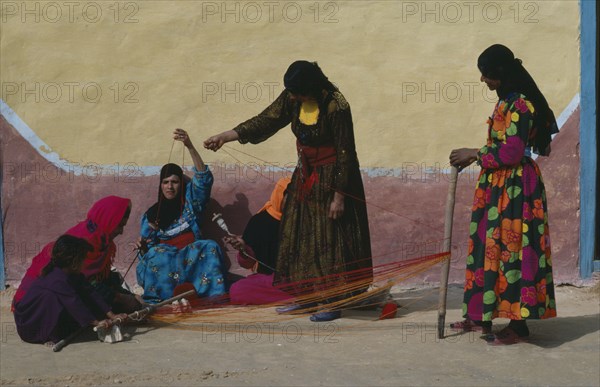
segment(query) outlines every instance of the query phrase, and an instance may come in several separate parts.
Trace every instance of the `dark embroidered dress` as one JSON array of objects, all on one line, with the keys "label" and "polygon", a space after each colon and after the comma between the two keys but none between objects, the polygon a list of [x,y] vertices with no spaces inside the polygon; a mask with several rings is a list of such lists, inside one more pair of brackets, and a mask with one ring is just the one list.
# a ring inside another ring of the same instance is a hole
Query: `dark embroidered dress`
[{"label": "dark embroidered dress", "polygon": [[[234,130],[238,133],[240,143],[261,143],[289,124],[297,140],[299,160],[287,190],[288,194],[283,212],[281,228],[281,239],[276,267],[276,281],[299,281],[336,274],[372,266],[370,238],[364,190],[357,159],[350,106],[339,91],[328,92],[316,110],[298,101],[293,100],[289,91],[285,89],[273,103],[260,114],[237,126]],[[334,221],[327,216],[335,191],[345,195],[343,215]],[[315,114],[312,120],[305,119],[307,108]]]}]

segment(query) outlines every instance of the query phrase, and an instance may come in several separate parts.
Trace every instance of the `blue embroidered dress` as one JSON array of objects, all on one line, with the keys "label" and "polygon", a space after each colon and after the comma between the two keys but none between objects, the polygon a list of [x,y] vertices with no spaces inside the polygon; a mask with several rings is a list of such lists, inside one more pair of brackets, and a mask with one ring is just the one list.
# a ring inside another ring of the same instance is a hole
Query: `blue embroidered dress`
[{"label": "blue embroidered dress", "polygon": [[[185,203],[180,218],[164,230],[154,230],[150,225],[145,213],[141,221],[141,237],[148,242],[149,251],[141,257],[136,270],[138,283],[144,288],[143,298],[146,302],[156,303],[173,296],[174,289],[179,285],[187,282],[193,284],[199,296],[204,297],[225,294],[225,286],[221,263],[222,252],[219,245],[213,240],[201,239],[200,221],[204,210],[209,200],[213,181],[213,176],[208,167],[203,171],[198,171],[195,167],[193,179],[185,184]],[[188,232],[193,232],[195,241],[180,249],[166,242]]]}]

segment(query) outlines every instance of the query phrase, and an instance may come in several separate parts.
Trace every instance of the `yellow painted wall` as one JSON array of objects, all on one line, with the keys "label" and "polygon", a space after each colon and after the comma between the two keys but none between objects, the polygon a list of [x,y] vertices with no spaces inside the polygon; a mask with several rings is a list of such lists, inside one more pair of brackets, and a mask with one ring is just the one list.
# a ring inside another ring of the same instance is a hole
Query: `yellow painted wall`
[{"label": "yellow painted wall", "polygon": [[[122,1],[70,2],[1,1],[0,23],[0,75],[2,98],[59,156],[76,163],[159,165],[166,163],[171,146],[170,131],[179,126],[189,130],[198,146],[207,136],[230,128],[261,111],[283,87],[282,77],[288,65],[296,59],[317,60],[326,74],[340,87],[352,106],[359,156],[363,167],[399,168],[405,162],[445,165],[450,149],[461,146],[477,147],[485,141],[485,120],[493,108],[494,94],[484,91],[475,62],[481,51],[495,42],[511,47],[536,80],[557,116],[579,91],[578,1],[437,2],[407,1],[271,1]],[[296,162],[291,131],[285,130],[266,143],[255,147],[243,147],[245,151],[282,165]],[[234,162],[223,152],[205,155],[206,161]],[[175,148],[172,160],[181,158],[181,149]],[[244,156],[242,161],[256,161]]]}]

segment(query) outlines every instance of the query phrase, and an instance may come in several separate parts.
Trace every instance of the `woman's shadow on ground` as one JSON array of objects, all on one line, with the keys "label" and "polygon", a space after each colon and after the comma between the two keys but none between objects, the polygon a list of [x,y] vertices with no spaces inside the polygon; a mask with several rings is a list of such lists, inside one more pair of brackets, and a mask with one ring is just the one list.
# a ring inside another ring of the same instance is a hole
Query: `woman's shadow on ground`
[{"label": "woman's shadow on ground", "polygon": [[[530,332],[529,343],[543,348],[555,348],[567,343],[574,341],[588,334],[600,331],[600,314],[595,314],[591,315],[564,317],[560,317],[544,320],[539,320],[531,321],[528,325]],[[597,345],[597,342],[591,345]]]},{"label": "woman's shadow on ground", "polygon": [[[527,343],[543,348],[555,348],[577,340],[587,335],[600,331],[600,313],[581,316],[558,317],[542,320],[531,320],[527,322],[530,332]],[[438,305],[439,288],[427,288],[425,289],[411,289],[392,293],[392,297],[399,305],[396,317],[400,323],[402,317],[414,312],[432,310],[432,306]],[[462,309],[462,286],[450,285],[448,289],[447,309]],[[361,319],[373,319],[378,317],[378,312],[373,311],[365,312],[348,312],[349,317]],[[446,315],[445,338],[455,338],[459,336],[473,334],[472,332],[453,332],[449,327],[448,315]],[[508,319],[494,320],[494,333],[508,325]],[[436,326],[436,321],[431,321],[432,326]],[[596,341],[589,345],[597,345]]]},{"label": "woman's shadow on ground", "polygon": [[[600,314],[565,317],[560,317],[549,319],[528,321],[528,327],[530,332],[529,336],[526,340],[527,343],[543,348],[556,348],[568,343],[575,341],[589,334],[600,331]],[[447,327],[446,330],[446,338],[451,338],[474,333],[470,332],[454,332]],[[509,325],[506,319],[501,323],[494,321],[493,331],[496,332]],[[596,346],[595,341],[592,345]]]}]

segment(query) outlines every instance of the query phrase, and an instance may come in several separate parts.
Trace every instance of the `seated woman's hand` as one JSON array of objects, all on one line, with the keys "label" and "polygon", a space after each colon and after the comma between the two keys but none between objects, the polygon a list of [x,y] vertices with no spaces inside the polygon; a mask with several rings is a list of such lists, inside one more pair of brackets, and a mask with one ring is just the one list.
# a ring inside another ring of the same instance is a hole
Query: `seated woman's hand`
[{"label": "seated woman's hand", "polygon": [[148,251],[148,246],[147,241],[143,239],[140,237],[135,243],[135,249],[139,251],[141,255],[145,255]]},{"label": "seated woman's hand", "polygon": [[113,324],[111,320],[112,319],[106,319],[98,321],[97,320],[92,322],[92,324],[95,328],[102,329],[107,329],[111,328]]},{"label": "seated woman's hand", "polygon": [[174,138],[174,139],[178,141],[182,141],[184,145],[188,148],[192,148],[194,146],[193,145],[189,136],[185,130],[178,128],[173,132]]},{"label": "seated woman's hand", "polygon": [[111,325],[118,324],[125,322],[128,318],[128,315],[124,313],[116,314],[112,312],[108,312],[107,315],[110,321]]},{"label": "seated woman's hand", "polygon": [[223,239],[224,242],[230,245],[235,249],[239,251],[243,250],[245,246],[245,243],[241,236],[235,235],[231,236],[225,236]]}]

